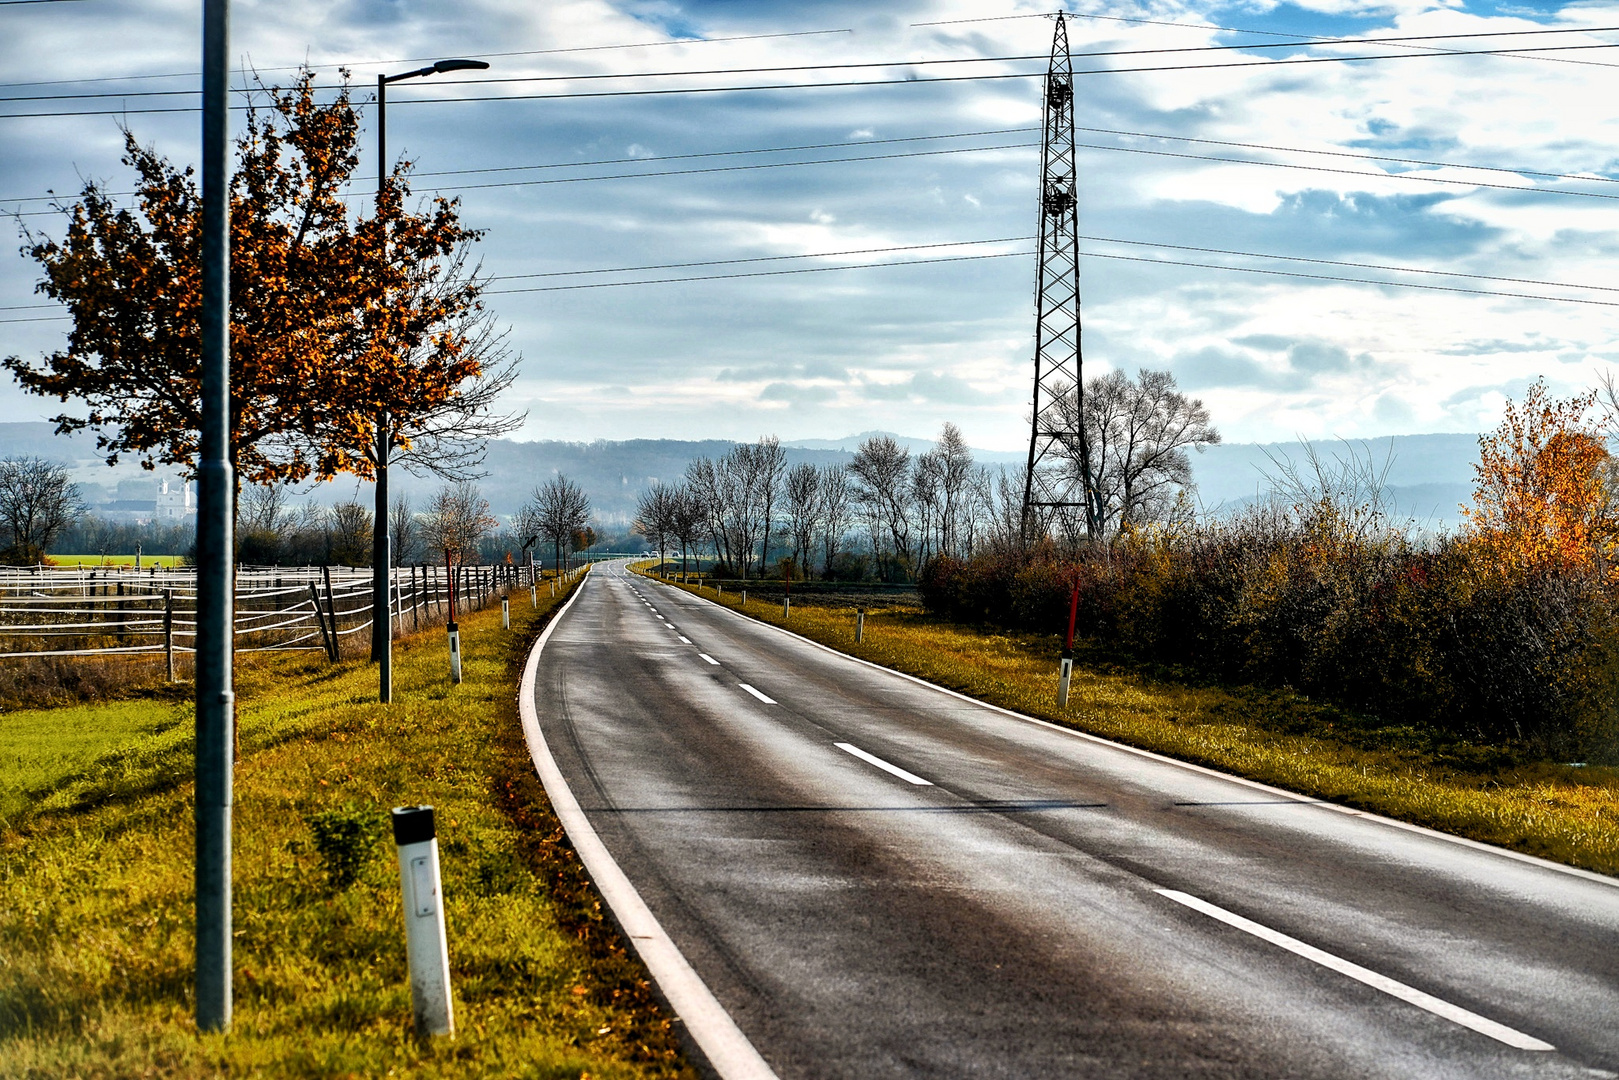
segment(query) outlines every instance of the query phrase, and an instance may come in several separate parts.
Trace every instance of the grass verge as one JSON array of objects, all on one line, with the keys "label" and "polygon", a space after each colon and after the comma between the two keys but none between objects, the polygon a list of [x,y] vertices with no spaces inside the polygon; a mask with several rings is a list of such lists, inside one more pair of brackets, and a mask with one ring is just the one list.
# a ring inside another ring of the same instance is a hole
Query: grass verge
[{"label": "grass verge", "polygon": [[[6,799],[0,830],[0,1073],[8,1077],[381,1076],[414,1077],[688,1077],[669,1018],[655,1003],[644,971],[608,923],[539,786],[516,720],[516,685],[528,645],[562,596],[533,610],[518,591],[511,630],[501,630],[498,604],[462,619],[465,682],[451,686],[442,630],[404,639],[395,646],[395,704],[376,705],[376,669],[356,660],[332,665],[305,655],[244,657],[238,667],[241,759],[235,772],[235,1023],[230,1034],[198,1035],[191,1020],[192,880],[192,708],[182,697],[0,714],[0,798]],[[422,1043],[412,1035],[397,874],[385,808],[415,801],[437,806],[458,1036]]]},{"label": "grass verge", "polygon": [[[1014,633],[957,624],[912,609],[869,609],[863,644],[855,644],[853,612],[796,601],[785,619],[780,604],[751,599],[744,613],[842,651],[913,675],[990,703],[1129,744],[1316,797],[1598,872],[1619,875],[1619,769],[1523,761],[1506,749],[1437,740],[1430,733],[1394,726],[1286,691],[1215,685],[1172,671],[1134,667],[1091,654],[1077,659],[1067,709],[1058,709],[1055,700],[1060,641],[1056,636]],[[715,603],[713,589],[676,585]],[[738,598],[728,589],[716,602],[738,610]]]}]

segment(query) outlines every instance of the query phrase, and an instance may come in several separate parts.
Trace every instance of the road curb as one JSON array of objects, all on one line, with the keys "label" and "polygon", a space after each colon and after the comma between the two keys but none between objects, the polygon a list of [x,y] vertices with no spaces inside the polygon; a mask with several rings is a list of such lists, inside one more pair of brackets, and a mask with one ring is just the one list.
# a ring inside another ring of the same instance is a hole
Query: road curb
[{"label": "road curb", "polygon": [[756,618],[701,595],[645,575],[640,575],[648,582],[670,588],[710,606],[869,668],[885,672],[941,693],[1020,721],[1044,727],[1070,736],[1190,771],[1228,781],[1293,801],[1315,805],[1327,810],[1360,818],[1396,829],[1502,857],[1506,859],[1613,887],[1619,887],[1619,878],[1576,867],[1306,795],[1124,743],[996,705],[899,670],[856,656],[769,622]]},{"label": "road curb", "polygon": [[778,1080],[776,1075],[666,933],[592,827],[556,763],[540,728],[535,699],[538,662],[549,638],[583,590],[584,581],[546,626],[525,662],[517,700],[525,739],[537,772],[570,841],[624,933],[630,939],[660,991],[721,1080]]}]

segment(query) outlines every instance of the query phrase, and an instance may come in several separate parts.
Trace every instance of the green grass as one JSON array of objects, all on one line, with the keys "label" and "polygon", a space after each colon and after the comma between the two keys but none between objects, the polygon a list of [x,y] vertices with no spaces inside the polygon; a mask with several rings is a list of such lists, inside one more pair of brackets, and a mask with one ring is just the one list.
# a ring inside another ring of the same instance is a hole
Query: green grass
[{"label": "green grass", "polygon": [[191,706],[149,701],[125,701],[103,705],[21,710],[0,715],[0,825],[26,811],[69,800],[80,779],[93,774],[100,759],[124,758],[175,739],[174,732],[191,722]]},{"label": "green grass", "polygon": [[[1428,732],[1380,725],[1376,720],[1284,691],[1214,685],[1174,672],[1134,667],[1090,655],[1077,660],[1067,709],[1055,702],[1060,641],[1055,636],[1009,633],[949,622],[912,609],[872,609],[868,614],[863,645],[854,644],[854,614],[847,609],[796,603],[784,621],[780,604],[752,600],[745,613],[843,651],[1009,709],[1309,795],[1607,874],[1619,874],[1619,770],[1525,761],[1504,748],[1447,742]],[[735,610],[738,599],[729,589],[719,601]],[[712,589],[686,589],[713,601]]]},{"label": "green grass", "polygon": [[[57,566],[134,566],[136,558],[134,554],[121,555],[75,554],[54,554],[47,557]],[[182,564],[183,557],[178,555],[141,555],[142,568],[157,565],[163,567],[175,567]]]},{"label": "green grass", "polygon": [[[13,808],[0,826],[0,1075],[11,1077],[377,1076],[690,1077],[640,965],[604,919],[601,906],[545,801],[516,722],[515,691],[521,659],[546,612],[531,613],[521,592],[513,599],[513,630],[500,630],[498,604],[462,619],[467,681],[451,685],[442,629],[397,644],[394,705],[376,705],[376,670],[361,662],[329,664],[303,655],[245,657],[238,668],[241,757],[235,773],[235,1022],[229,1034],[198,1035],[191,1020],[192,711],[177,697],[0,714],[0,791]],[[412,1034],[397,873],[390,839],[360,845],[355,882],[342,885],[343,856],[319,851],[309,822],[322,814],[358,815],[382,835],[387,806],[420,802],[437,806],[458,1036],[421,1043]]]}]

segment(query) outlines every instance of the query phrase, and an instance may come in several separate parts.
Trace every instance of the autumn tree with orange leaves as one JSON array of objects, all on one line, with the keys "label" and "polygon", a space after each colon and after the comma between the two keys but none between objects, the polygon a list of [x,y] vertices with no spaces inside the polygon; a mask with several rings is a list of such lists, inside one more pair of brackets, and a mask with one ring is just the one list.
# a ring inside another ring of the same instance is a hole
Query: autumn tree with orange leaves
[{"label": "autumn tree with orange leaves", "polygon": [[1619,540],[1619,507],[1615,506],[1611,484],[1612,463],[1600,425],[1588,418],[1597,398],[1594,391],[1561,401],[1552,397],[1541,379],[1529,388],[1521,404],[1507,403],[1504,420],[1495,431],[1480,438],[1480,460],[1476,468],[1474,506],[1466,511],[1471,535],[1491,556],[1496,568],[1509,573],[1583,569],[1610,570]]},{"label": "autumn tree with orange leaves", "polygon": [[[407,164],[400,164],[367,216],[351,210],[342,193],[358,167],[358,119],[345,81],[333,102],[317,103],[312,72],[305,71],[289,90],[268,89],[268,106],[252,109],[238,143],[231,195],[231,395],[229,452],[239,482],[266,484],[373,474],[376,417],[386,409],[395,419],[394,442],[408,462],[417,442],[457,460],[447,441],[474,447],[517,422],[492,414],[493,397],[515,378],[516,364],[478,303],[483,284],[466,259],[479,234],[460,223],[456,201],[438,198],[420,212],[408,209]],[[98,183],[88,183],[76,203],[62,206],[68,229],[60,242],[26,233],[25,251],[44,268],[39,291],[65,304],[74,324],[65,347],[36,363],[12,356],[2,362],[27,391],[85,403],[85,411],[54,416],[59,434],[90,428],[109,463],[132,454],[146,467],[194,465],[200,425],[201,202],[193,169],[176,167],[126,131],[124,162],[137,173],[133,206],[122,209]]]}]

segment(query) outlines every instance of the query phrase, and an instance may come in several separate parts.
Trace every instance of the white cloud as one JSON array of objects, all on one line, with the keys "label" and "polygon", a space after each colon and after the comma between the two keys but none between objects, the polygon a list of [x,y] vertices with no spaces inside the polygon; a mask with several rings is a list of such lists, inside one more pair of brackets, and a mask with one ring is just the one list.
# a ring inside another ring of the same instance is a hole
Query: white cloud
[{"label": "white cloud", "polygon": [[[616,172],[723,169],[680,176],[465,190],[467,220],[489,230],[484,265],[495,276],[729,260],[1029,235],[1034,228],[1037,147],[759,170],[734,166],[1034,142],[1036,133],[908,143],[875,140],[1038,125],[1038,79],[767,93],[418,104],[423,99],[473,96],[464,79],[419,79],[390,93],[390,145],[430,172],[657,156],[658,163],[481,176],[548,180]],[[834,435],[876,428],[930,432],[954,418],[978,445],[1012,448],[1025,441],[1032,326],[1032,259],[1021,258],[489,297],[527,359],[519,394],[534,399],[529,435],[560,437]],[[1542,371],[1566,392],[1619,352],[1611,308],[1246,275],[1213,269],[1087,260],[1084,284],[1088,370],[1168,365],[1204,396],[1228,440],[1488,427],[1525,378]],[[1619,185],[1087,133],[1080,140],[1170,153],[1294,163],[1347,171],[1298,171],[1191,158],[1081,151],[1083,228],[1095,235],[1547,281],[1606,283],[1619,248],[1619,201],[1535,194],[1545,186],[1619,195]],[[538,5],[492,0],[456,5],[288,2],[236,5],[234,49],[273,79],[298,62],[350,60],[363,87],[392,59],[496,53],[491,77],[586,75],[1043,53],[1051,24],[1041,17],[912,29],[911,23],[983,15],[976,0],[905,0],[889,5],[737,5],[699,0],[679,7],[577,0]],[[1612,177],[1619,120],[1607,106],[1610,69],[1575,63],[1604,53],[1544,53],[1547,58],[1461,57],[1084,76],[1078,82],[1085,126],[1278,146]],[[0,49],[9,80],[194,71],[198,51],[195,5],[166,0],[131,9],[83,4],[13,8]],[[1287,28],[1322,33],[1447,33],[1613,23],[1619,4],[1580,4],[1528,14],[1421,0],[1312,0],[1289,8]],[[0,195],[74,191],[82,174],[125,184],[114,117],[0,121]],[[1233,40],[1210,30],[1074,19],[1075,50],[1182,47]],[[1564,295],[1552,287],[1249,260],[1244,265],[1325,276],[1378,277],[1492,291]],[[195,157],[196,116],[130,113],[133,130],[182,161]],[[1272,7],[1180,2],[1165,19],[1267,27]],[[0,354],[34,354],[59,346],[58,324],[0,323]],[[538,50],[849,27],[847,34],[576,52]],[[30,263],[0,257],[0,306],[36,304]],[[490,83],[476,93],[515,97],[627,85],[598,82]],[[647,277],[684,277],[826,265],[830,261],[660,269]],[[33,419],[57,408],[0,387],[0,419]],[[682,159],[687,154],[857,141],[870,146]],[[116,84],[120,88],[189,88],[186,79]],[[974,64],[984,74],[1032,69],[1036,63]],[[1084,63],[1151,67],[1159,56]],[[742,76],[691,76],[684,85],[718,85]],[[993,252],[964,248],[917,252],[917,258]],[[1037,13],[1044,6],[1020,0],[1001,13]],[[1234,63],[1278,53],[1207,54]],[[786,72],[769,79],[816,81],[818,72]],[[372,170],[368,129],[360,172]],[[896,261],[871,254],[836,263]]]}]

